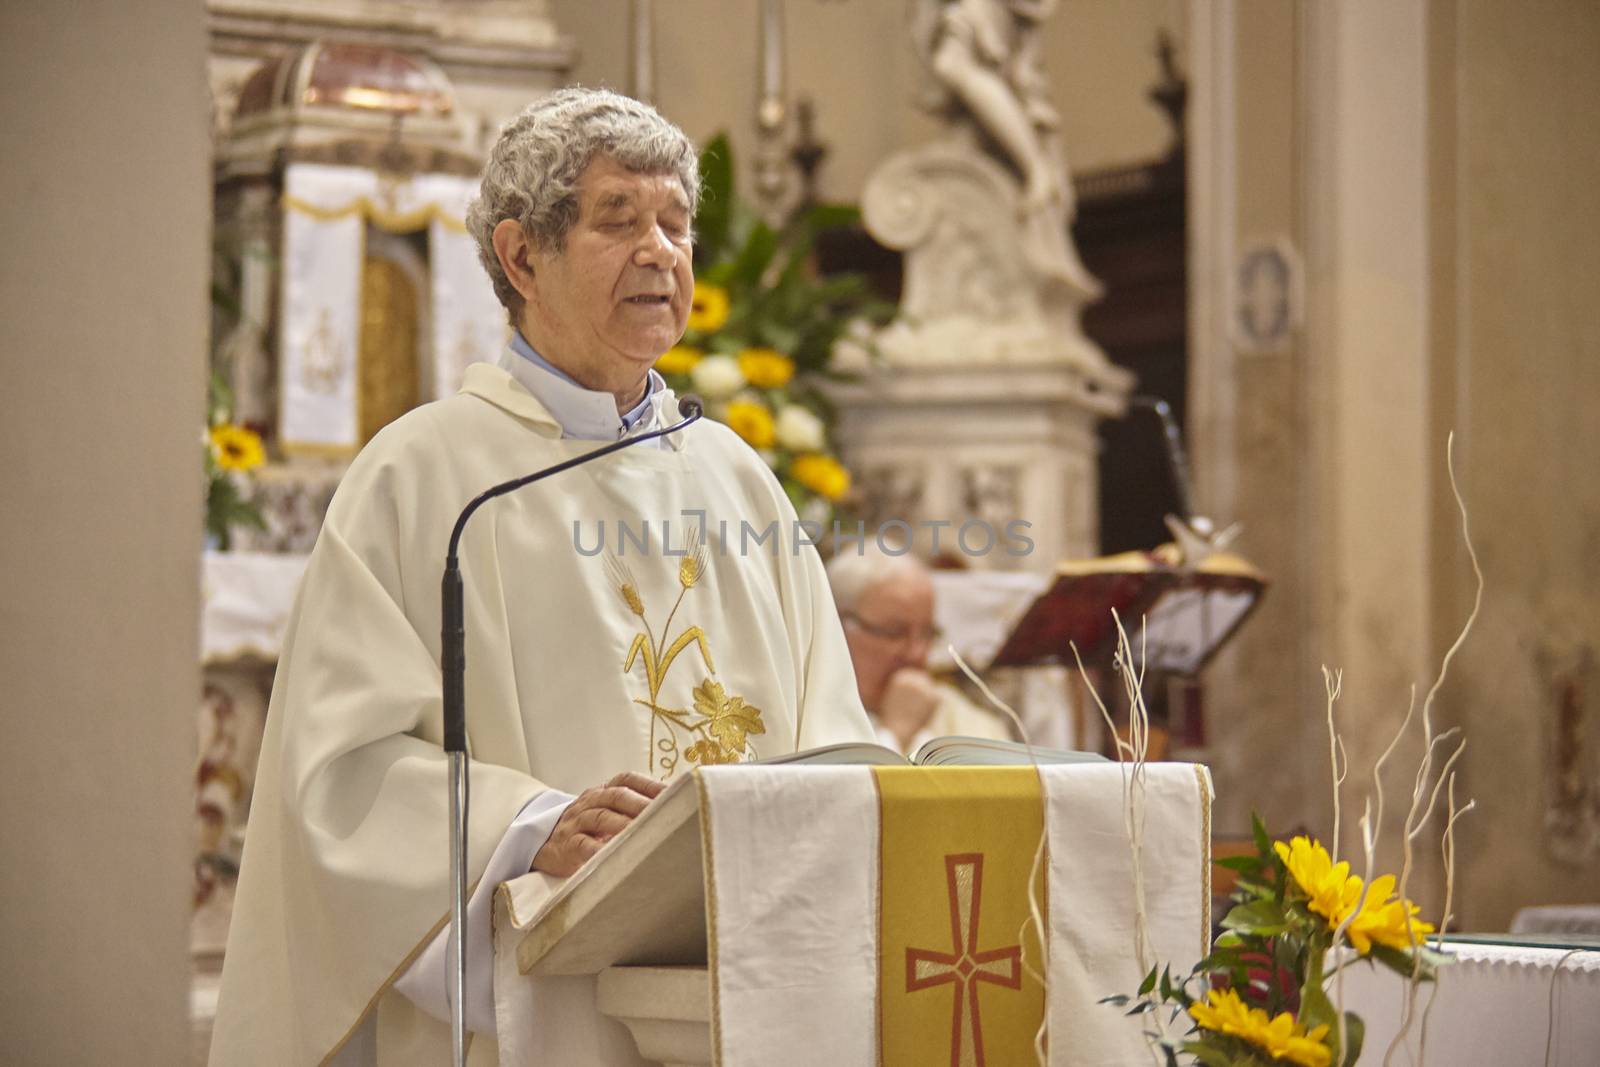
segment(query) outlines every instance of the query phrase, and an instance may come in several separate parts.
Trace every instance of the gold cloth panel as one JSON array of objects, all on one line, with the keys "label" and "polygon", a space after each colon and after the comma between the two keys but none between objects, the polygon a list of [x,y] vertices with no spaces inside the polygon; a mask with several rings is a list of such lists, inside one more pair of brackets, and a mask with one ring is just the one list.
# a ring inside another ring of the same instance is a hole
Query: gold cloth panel
[{"label": "gold cloth panel", "polygon": [[[1043,833],[1043,798],[1037,771],[1032,767],[974,768],[874,767],[880,805],[879,954],[879,1064],[946,1064],[956,1067],[1034,1063],[1033,1042],[1043,1020],[1046,990],[1024,969],[1023,960],[1037,973],[1042,958],[1038,933],[1030,923],[1028,880]],[[1041,862],[1035,897],[1045,921],[1047,863]]]},{"label": "gold cloth panel", "polygon": [[359,368],[359,426],[362,443],[368,441],[383,427],[419,403],[419,370],[417,316],[417,292],[402,268],[390,259],[369,256],[365,258],[362,275]]}]

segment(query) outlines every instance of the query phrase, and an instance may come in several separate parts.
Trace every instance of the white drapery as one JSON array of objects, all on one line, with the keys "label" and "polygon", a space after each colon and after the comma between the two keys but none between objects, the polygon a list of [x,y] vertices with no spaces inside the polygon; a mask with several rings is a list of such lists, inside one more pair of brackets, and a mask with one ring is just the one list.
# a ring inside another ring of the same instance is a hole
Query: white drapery
[{"label": "white drapery", "polygon": [[368,223],[390,233],[428,232],[430,292],[418,296],[430,302],[432,361],[418,392],[425,400],[451,395],[458,389],[467,364],[496,359],[506,339],[505,318],[463,223],[466,209],[477,189],[477,180],[449,174],[421,174],[404,180],[362,168],[295,162],[285,174],[282,302],[280,322],[278,434],[285,451],[353,451],[360,446],[358,367],[361,314],[361,281]]}]

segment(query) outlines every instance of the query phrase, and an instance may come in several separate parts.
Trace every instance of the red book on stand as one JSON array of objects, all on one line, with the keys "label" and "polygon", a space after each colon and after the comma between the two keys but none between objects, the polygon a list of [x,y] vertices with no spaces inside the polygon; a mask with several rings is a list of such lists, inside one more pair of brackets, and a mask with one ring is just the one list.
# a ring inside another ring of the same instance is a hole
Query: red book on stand
[{"label": "red book on stand", "polygon": [[1026,611],[990,665],[996,667],[1055,663],[1074,664],[1073,644],[1087,667],[1109,665],[1117,649],[1114,609],[1138,655],[1142,624],[1145,628],[1145,662],[1149,669],[1194,676],[1221,649],[1255,608],[1266,587],[1266,578],[1243,558],[1227,553],[1214,553],[1193,568],[1176,565],[1177,546],[1166,545],[1152,552],[1131,552],[1089,560],[1064,562],[1058,567],[1055,581]]}]

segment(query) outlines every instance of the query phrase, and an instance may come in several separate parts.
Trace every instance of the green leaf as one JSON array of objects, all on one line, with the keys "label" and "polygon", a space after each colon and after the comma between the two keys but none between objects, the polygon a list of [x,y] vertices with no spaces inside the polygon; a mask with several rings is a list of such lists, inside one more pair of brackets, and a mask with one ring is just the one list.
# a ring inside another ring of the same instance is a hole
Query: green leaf
[{"label": "green leaf", "polygon": [[853,205],[838,203],[819,203],[808,209],[802,218],[802,224],[814,233],[822,230],[855,226],[859,224],[861,216],[859,208]]},{"label": "green leaf", "polygon": [[1326,1024],[1336,1029],[1337,1012],[1326,992],[1320,985],[1309,985],[1301,990],[1301,1004],[1298,1019],[1307,1030]]},{"label": "green leaf", "polygon": [[1125,1005],[1132,999],[1123,993],[1098,999],[1097,1003],[1103,1004],[1107,1004],[1120,1007]]},{"label": "green leaf", "polygon": [[1149,973],[1146,975],[1138,989],[1138,995],[1143,996],[1147,995],[1152,992],[1155,987],[1157,976],[1157,968],[1153,966]]},{"label": "green leaf", "polygon": [[1258,813],[1253,811],[1251,816],[1252,824],[1252,832],[1255,844],[1258,850],[1264,857],[1275,855],[1271,837],[1268,833]]},{"label": "green leaf", "polygon": [[1234,1061],[1228,1053],[1199,1041],[1191,1041],[1183,1044],[1182,1050],[1195,1057],[1197,1063],[1203,1067],[1233,1067]]},{"label": "green leaf", "polygon": [[696,254],[708,265],[720,260],[729,241],[734,182],[732,153],[726,133],[717,133],[700,153],[700,169],[702,185],[700,201],[695,222],[697,237]]},{"label": "green leaf", "polygon": [[731,282],[735,266],[733,262],[724,260],[703,268],[697,264],[695,269],[698,280],[708,284],[726,288]]},{"label": "green leaf", "polygon": [[1227,869],[1244,872],[1256,870],[1261,866],[1263,861],[1259,856],[1232,856],[1213,859],[1213,865]]},{"label": "green leaf", "polygon": [[[1298,1020],[1307,1031],[1326,1024],[1330,1028],[1324,1040],[1333,1052],[1332,1063],[1344,1064],[1352,1061],[1341,1055],[1338,1028],[1338,1011],[1319,982],[1312,982],[1302,989]],[[1350,1033],[1359,1041],[1360,1030],[1359,1026]]]},{"label": "green leaf", "polygon": [[1277,891],[1275,887],[1240,875],[1236,880],[1233,894],[1229,899],[1242,899],[1247,898],[1268,899],[1277,897]]},{"label": "green leaf", "polygon": [[[1374,942],[1368,957],[1404,977],[1410,977],[1415,971],[1421,981],[1433,980],[1436,967],[1450,962],[1454,957],[1419,944],[1414,954]],[[1415,965],[1420,958],[1421,968]]]},{"label": "green leaf", "polygon": [[1242,947],[1225,947],[1216,949],[1197,963],[1190,974],[1195,975],[1208,974],[1214,971],[1225,970],[1244,965],[1242,955],[1246,950]]},{"label": "green leaf", "polygon": [[764,222],[757,221],[749,237],[737,254],[731,274],[730,281],[736,284],[742,284],[751,288],[758,286],[778,247],[777,233]]},{"label": "green leaf", "polygon": [[1263,936],[1272,936],[1283,931],[1287,925],[1287,918],[1281,906],[1271,901],[1262,900],[1238,905],[1229,911],[1222,924],[1226,929]]},{"label": "green leaf", "polygon": [[776,322],[768,322],[762,326],[760,332],[767,345],[785,354],[793,353],[800,347],[801,341],[800,335],[793,329]]},{"label": "green leaf", "polygon": [[1347,1067],[1353,1067],[1359,1059],[1364,1042],[1364,1021],[1353,1012],[1345,1012],[1346,1034],[1346,1052],[1342,1062]]}]

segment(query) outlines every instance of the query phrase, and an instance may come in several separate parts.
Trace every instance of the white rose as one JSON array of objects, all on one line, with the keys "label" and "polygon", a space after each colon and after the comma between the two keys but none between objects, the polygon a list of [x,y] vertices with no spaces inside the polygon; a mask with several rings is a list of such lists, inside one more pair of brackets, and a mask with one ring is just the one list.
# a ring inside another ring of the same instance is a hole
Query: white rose
[{"label": "white rose", "polygon": [[713,355],[701,359],[690,372],[691,380],[696,391],[709,400],[728,398],[747,383],[735,357],[726,355]]},{"label": "white rose", "polygon": [[821,451],[825,442],[825,429],[821,420],[809,410],[798,405],[790,404],[783,407],[777,415],[775,426],[776,439],[780,445],[793,451]]}]

